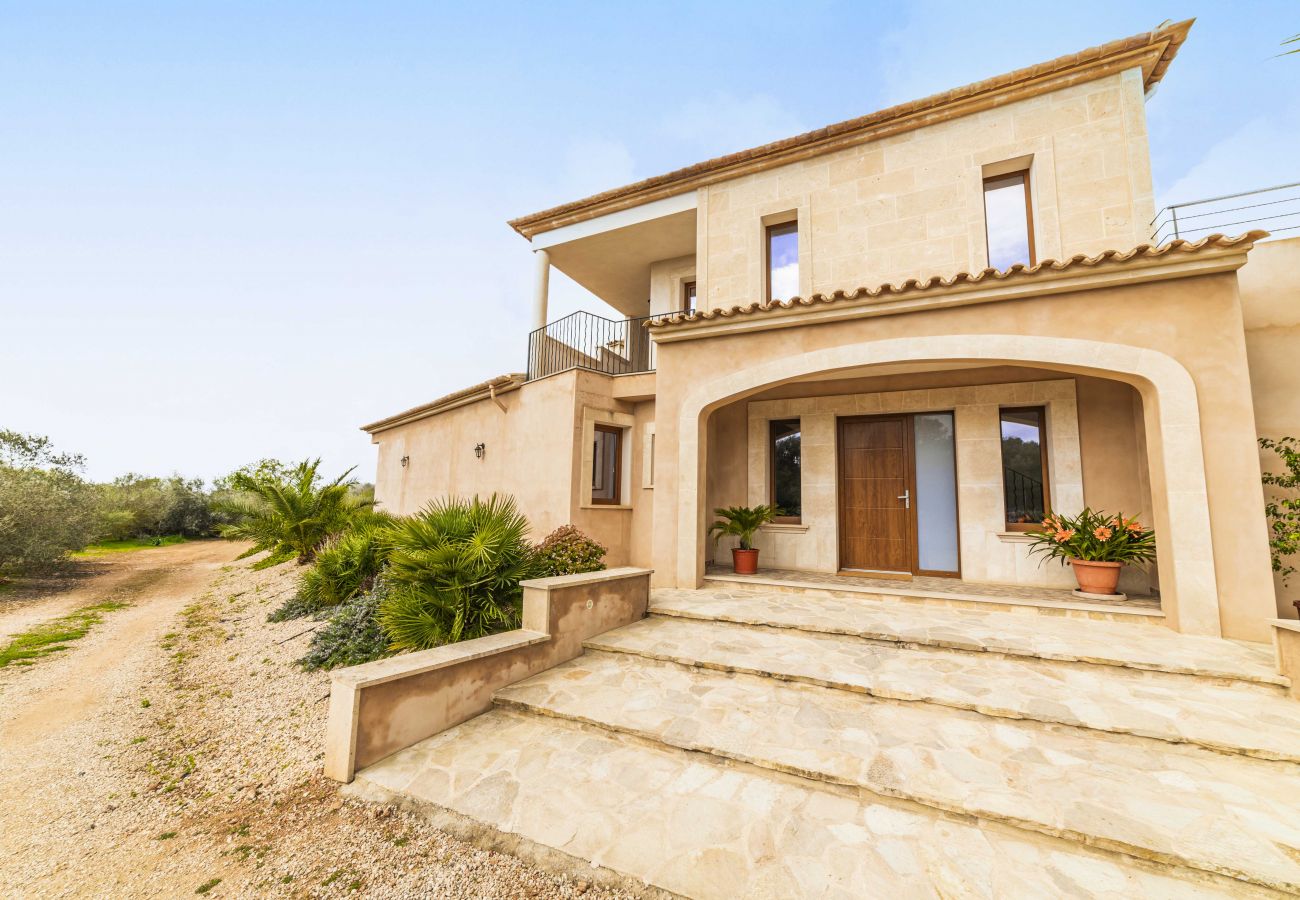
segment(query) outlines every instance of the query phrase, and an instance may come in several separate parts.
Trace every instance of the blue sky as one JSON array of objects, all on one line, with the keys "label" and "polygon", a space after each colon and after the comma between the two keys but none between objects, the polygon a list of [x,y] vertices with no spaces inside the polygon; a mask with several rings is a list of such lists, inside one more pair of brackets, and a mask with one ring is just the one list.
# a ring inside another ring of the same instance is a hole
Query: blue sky
[{"label": "blue sky", "polygon": [[[213,476],[261,456],[323,456],[331,471],[354,464],[372,478],[375,452],[357,425],[524,365],[532,254],[504,222],[509,218],[725,152],[765,142],[1194,15],[1198,24],[1147,110],[1160,203],[1300,180],[1300,56],[1274,60],[1280,41],[1300,30],[1300,9],[1293,3],[1061,4],[964,3],[524,4],[0,2],[0,426],[51,435],[61,448],[85,452],[97,479],[133,471]],[[553,280],[552,316],[599,304],[561,276]]]}]

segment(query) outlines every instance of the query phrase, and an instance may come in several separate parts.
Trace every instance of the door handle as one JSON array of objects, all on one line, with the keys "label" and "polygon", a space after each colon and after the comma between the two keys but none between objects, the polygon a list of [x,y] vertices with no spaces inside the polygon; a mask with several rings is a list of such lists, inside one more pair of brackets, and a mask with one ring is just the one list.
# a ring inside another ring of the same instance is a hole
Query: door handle
[{"label": "door handle", "polygon": [[904,501],[904,509],[910,509],[910,488],[908,488],[903,495],[900,495],[896,498]]}]

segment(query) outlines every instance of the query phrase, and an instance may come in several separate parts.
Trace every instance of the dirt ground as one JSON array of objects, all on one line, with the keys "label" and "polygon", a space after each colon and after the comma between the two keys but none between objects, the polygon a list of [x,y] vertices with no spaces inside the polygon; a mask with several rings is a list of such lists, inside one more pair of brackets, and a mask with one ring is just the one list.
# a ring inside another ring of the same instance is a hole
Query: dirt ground
[{"label": "dirt ground", "polygon": [[259,573],[234,560],[241,547],[213,540],[123,553],[79,564],[76,576],[11,590],[0,596],[0,647],[9,636],[83,606],[108,600],[126,602],[69,649],[26,666],[0,668],[0,896],[11,897],[503,897],[615,897],[605,889],[542,872],[516,859],[463,844],[408,813],[341,800],[336,785],[320,776],[328,680],[323,673],[304,674],[294,663],[310,640],[311,620],[268,624],[265,615],[293,593],[298,572],[292,563]]}]

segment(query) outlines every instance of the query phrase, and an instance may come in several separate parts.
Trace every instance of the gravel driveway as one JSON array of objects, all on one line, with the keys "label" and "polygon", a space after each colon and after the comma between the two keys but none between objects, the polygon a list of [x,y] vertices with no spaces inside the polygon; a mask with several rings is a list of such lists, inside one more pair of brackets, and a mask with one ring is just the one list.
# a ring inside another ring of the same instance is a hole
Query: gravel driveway
[{"label": "gravel driveway", "polygon": [[268,625],[265,616],[293,591],[297,570],[292,563],[259,573],[234,560],[240,547],[222,542],[198,542],[117,555],[66,591],[28,602],[0,600],[0,635],[11,634],[87,603],[113,599],[127,602],[68,650],[24,667],[0,668],[0,897],[334,897],[616,897],[620,894],[539,871],[516,859],[463,844],[408,813],[342,801],[335,784],[320,776],[328,677],[302,673],[292,662],[306,650],[310,620]]}]

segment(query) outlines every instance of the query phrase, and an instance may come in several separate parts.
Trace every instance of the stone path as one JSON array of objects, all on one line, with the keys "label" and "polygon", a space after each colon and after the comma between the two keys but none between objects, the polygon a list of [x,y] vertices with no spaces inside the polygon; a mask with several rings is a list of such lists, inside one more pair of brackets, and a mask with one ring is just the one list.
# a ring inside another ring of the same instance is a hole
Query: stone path
[{"label": "stone path", "polygon": [[850,599],[816,594],[714,589],[694,590],[657,589],[652,599],[655,614],[850,635],[875,640],[1068,661],[1073,661],[1275,684],[1286,684],[1276,669],[1272,646],[1179,634],[1163,626],[929,606],[883,600]]},{"label": "stone path", "polygon": [[887,699],[925,702],[1012,719],[1028,719],[1197,745],[1225,752],[1300,762],[1300,706],[1271,685],[1240,682],[1223,684],[1156,672],[1107,666],[1071,665],[1001,655],[865,641],[855,637],[662,616],[656,616],[587,641],[588,648],[636,655],[727,672],[746,673],[864,693]]},{"label": "stone path", "polygon": [[709,587],[700,591],[655,590],[648,619],[589,640],[583,657],[497,692],[496,709],[359,772],[353,793],[418,805],[438,822],[455,821],[479,840],[617,883],[701,898],[862,897],[1259,897],[1300,893],[1300,704],[1286,699],[1267,647],[1178,635],[1158,626],[822,595]]}]

